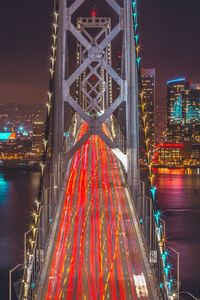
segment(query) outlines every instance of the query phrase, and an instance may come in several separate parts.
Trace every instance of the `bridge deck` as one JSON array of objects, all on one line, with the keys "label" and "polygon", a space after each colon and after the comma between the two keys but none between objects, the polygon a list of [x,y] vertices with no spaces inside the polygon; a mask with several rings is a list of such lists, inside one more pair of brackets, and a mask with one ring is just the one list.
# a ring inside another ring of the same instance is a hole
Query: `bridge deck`
[{"label": "bridge deck", "polygon": [[[65,196],[54,245],[48,270],[42,299],[93,299],[117,299],[121,300],[126,299],[149,299],[153,298],[148,293],[149,288],[142,257],[128,202],[129,193],[125,183],[118,159],[98,136],[92,136],[76,154],[73,158],[68,183],[66,187]],[[86,125],[84,124],[81,129],[79,135],[80,136],[86,131]]]}]

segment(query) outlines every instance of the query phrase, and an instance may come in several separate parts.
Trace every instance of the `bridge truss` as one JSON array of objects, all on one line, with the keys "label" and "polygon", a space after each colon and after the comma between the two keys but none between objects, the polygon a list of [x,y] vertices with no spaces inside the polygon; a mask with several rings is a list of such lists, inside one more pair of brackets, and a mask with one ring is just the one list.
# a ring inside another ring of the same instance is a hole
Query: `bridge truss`
[{"label": "bridge truss", "polygon": [[[143,100],[143,95],[140,85],[140,64],[137,1],[121,0],[122,1],[109,0],[102,1],[108,5],[114,20],[109,17],[97,17],[94,11],[89,18],[85,10],[86,17],[80,17],[80,8],[89,1],[83,0],[69,1],[68,0],[55,1],[50,74],[50,86],[48,94],[47,109],[46,134],[44,141],[44,153],[41,165],[41,177],[38,198],[35,202],[32,225],[26,236],[27,240],[24,258],[24,271],[20,293],[20,299],[35,299],[38,279],[41,273],[51,233],[54,225],[59,217],[57,212],[60,204],[58,200],[61,196],[63,185],[67,178],[69,169],[70,159],[83,144],[93,135],[97,135],[112,149],[118,148],[115,124],[115,113],[121,106],[126,116],[125,137],[126,144],[125,151],[127,162],[127,182],[131,191],[134,205],[137,211],[141,235],[145,240],[148,259],[154,273],[161,299],[174,299],[172,295],[179,287],[179,278],[172,279],[171,265],[169,257],[171,252],[166,248],[165,235],[165,227],[155,203],[155,190],[151,165],[151,159],[148,149],[148,143],[145,139],[146,128],[145,123],[145,104]],[[139,162],[139,117],[142,121],[144,142],[146,148],[149,179],[148,183],[141,180]],[[121,54],[121,67],[120,74],[113,66],[115,44],[117,40],[120,45],[119,49]],[[79,139],[75,139],[80,125],[83,121],[88,124],[88,131]],[[112,138],[108,137],[102,129],[103,124],[107,125],[113,134]],[[66,116],[71,118],[71,124],[66,133],[65,125]],[[77,49],[75,56],[71,48]],[[68,111],[64,114],[66,106]],[[70,40],[74,40],[71,46]]]}]

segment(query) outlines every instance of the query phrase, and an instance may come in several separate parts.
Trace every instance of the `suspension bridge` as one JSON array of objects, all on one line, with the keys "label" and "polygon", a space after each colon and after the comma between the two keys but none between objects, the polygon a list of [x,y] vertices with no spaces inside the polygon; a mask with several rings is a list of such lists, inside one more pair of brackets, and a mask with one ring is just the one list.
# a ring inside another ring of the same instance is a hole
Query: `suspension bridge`
[{"label": "suspension bridge", "polygon": [[[143,299],[178,299],[179,287],[179,277],[172,267],[170,256],[172,251],[166,246],[165,226],[155,200],[154,176],[152,172],[150,146],[146,138],[147,128],[145,113],[145,105],[140,80],[140,52],[138,28],[138,9],[136,0],[102,0],[95,4],[85,0],[59,0],[54,2],[53,26],[46,127],[44,142],[44,152],[41,164],[41,177],[38,196],[33,208],[31,228],[25,235],[23,274],[18,291],[18,299]],[[146,151],[145,165],[140,166],[140,146],[142,142]],[[120,108],[125,118],[119,120],[116,113]]]}]

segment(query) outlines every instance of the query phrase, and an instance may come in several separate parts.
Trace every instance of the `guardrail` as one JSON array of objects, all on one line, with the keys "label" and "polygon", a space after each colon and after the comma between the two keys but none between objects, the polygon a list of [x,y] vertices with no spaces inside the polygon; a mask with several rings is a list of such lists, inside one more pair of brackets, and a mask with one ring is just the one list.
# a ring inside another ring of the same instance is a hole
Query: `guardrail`
[{"label": "guardrail", "polygon": [[[149,262],[154,274],[157,281],[158,291],[160,295],[161,299],[167,300],[168,299],[174,299],[174,295],[178,296],[180,287],[179,266],[179,253],[172,248],[168,246],[166,239],[166,233],[165,222],[162,218],[162,213],[156,207],[156,202],[153,202],[154,197],[152,197],[147,193],[148,189],[144,181],[140,181],[139,194],[136,198],[135,205],[137,211],[138,217],[138,222],[140,223],[141,233],[145,242]],[[174,259],[174,253],[176,257]]]},{"label": "guardrail", "polygon": [[42,269],[53,224],[60,196],[61,190],[65,183],[64,181],[68,166],[68,162],[66,160],[66,153],[74,143],[76,133],[80,123],[75,115],[72,121],[72,125],[69,130],[69,135],[65,139],[63,152],[59,155],[58,162],[51,168],[45,170],[42,192],[38,194],[42,196],[35,201],[32,216],[32,223],[29,230],[24,235],[24,269],[20,292],[19,299],[35,299],[38,278]]}]

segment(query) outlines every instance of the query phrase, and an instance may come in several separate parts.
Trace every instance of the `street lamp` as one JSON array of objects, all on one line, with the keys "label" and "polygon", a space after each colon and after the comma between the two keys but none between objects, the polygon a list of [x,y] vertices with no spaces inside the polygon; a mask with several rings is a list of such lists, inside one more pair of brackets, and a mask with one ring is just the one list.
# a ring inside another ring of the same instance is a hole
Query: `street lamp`
[{"label": "street lamp", "polygon": [[26,252],[27,245],[26,240],[27,235],[32,231],[32,227],[31,229],[24,233],[24,268],[25,268],[27,263]]},{"label": "street lamp", "polygon": [[18,265],[14,267],[14,268],[9,270],[9,300],[12,300],[12,272],[18,268],[20,267],[18,266],[22,266],[23,268],[23,265],[22,264],[18,264]]},{"label": "street lamp", "polygon": [[177,299],[179,300],[179,294],[181,293],[183,292],[181,292],[179,293],[180,285],[180,277],[179,279],[180,275],[179,277],[180,271],[180,263],[179,259],[180,261],[179,256],[179,252],[177,252],[174,248],[170,247],[169,249],[171,249],[177,256],[177,289],[178,295],[177,293],[178,298]]}]

